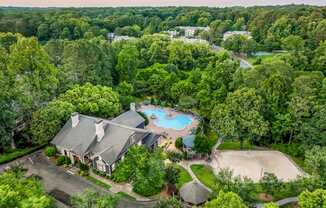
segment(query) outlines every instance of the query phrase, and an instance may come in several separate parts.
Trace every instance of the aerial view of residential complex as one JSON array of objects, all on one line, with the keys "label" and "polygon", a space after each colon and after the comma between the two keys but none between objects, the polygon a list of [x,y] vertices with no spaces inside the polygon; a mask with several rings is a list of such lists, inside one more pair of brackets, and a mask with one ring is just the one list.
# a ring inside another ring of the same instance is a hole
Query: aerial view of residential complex
[{"label": "aerial view of residential complex", "polygon": [[173,4],[148,0],[139,5],[103,0],[111,5],[76,0],[79,4],[49,1],[40,2],[39,6],[32,0],[15,1],[0,4],[0,208],[266,208],[326,208],[326,3],[302,0],[299,5],[287,0],[261,5],[262,1],[230,0],[233,6],[211,3]]}]

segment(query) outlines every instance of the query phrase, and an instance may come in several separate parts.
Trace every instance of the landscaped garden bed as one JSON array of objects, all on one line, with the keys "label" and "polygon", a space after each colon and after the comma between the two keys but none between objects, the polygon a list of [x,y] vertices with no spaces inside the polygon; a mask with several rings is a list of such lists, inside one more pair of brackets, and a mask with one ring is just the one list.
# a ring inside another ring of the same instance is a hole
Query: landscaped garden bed
[{"label": "landscaped garden bed", "polygon": [[20,149],[16,149],[4,154],[0,155],[0,164],[8,163],[9,162],[24,156],[29,154],[42,148],[45,145],[41,145],[41,146],[32,147],[30,148]]}]

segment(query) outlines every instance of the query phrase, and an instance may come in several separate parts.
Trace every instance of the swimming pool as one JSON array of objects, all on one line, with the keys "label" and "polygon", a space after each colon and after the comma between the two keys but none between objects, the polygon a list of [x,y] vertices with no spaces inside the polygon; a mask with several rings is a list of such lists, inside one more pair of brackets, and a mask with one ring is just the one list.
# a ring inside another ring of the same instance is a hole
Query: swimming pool
[{"label": "swimming pool", "polygon": [[158,108],[154,108],[152,109],[147,109],[143,110],[143,114],[144,113],[150,118],[153,114],[156,118],[154,120],[154,124],[159,127],[166,128],[174,129],[177,130],[181,130],[183,129],[192,123],[193,119],[189,115],[181,114],[171,117],[169,117],[167,113],[164,109]]}]

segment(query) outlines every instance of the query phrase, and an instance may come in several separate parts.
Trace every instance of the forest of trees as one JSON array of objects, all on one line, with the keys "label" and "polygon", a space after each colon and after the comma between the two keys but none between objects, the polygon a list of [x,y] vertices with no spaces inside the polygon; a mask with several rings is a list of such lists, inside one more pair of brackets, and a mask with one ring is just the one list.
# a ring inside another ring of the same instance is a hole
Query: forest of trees
[{"label": "forest of trees", "polygon": [[[0,154],[9,152],[16,148],[23,148],[45,144],[50,141],[69,117],[72,112],[77,111],[84,114],[109,118],[117,115],[127,108],[130,102],[151,96],[155,103],[167,106],[177,106],[181,109],[194,112],[200,115],[203,135],[212,130],[225,139],[247,141],[258,146],[282,145],[291,149],[293,155],[304,158],[306,150],[326,145],[326,7],[283,6],[282,7],[220,8],[109,8],[75,9],[36,9],[0,8]],[[171,39],[160,32],[173,29],[177,26],[209,26],[210,30],[199,35],[213,44],[222,45],[236,52],[266,51],[283,50],[288,52],[279,55],[268,62],[258,63],[252,69],[244,70],[228,51],[215,52],[209,44],[193,44]],[[249,30],[254,38],[250,41],[237,36],[223,43],[223,33],[232,30]],[[107,32],[138,37],[132,40],[112,42],[107,39]],[[211,206],[234,196],[221,192],[218,198]],[[141,190],[140,177],[147,177],[145,172],[133,181]],[[321,166],[317,173],[322,173],[326,166]],[[321,159],[317,163],[326,161]]]}]

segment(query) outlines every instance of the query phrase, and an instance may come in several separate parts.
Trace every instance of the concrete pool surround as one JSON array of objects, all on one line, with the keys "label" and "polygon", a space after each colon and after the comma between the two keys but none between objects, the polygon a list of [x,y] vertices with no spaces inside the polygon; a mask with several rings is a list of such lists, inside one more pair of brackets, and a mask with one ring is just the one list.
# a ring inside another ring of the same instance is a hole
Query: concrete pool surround
[{"label": "concrete pool surround", "polygon": [[[199,121],[197,117],[191,114],[186,113],[178,111],[172,108],[166,107],[165,108],[152,105],[141,105],[137,110],[146,114],[145,111],[149,112],[153,110],[154,109],[158,109],[157,112],[161,111],[160,110],[164,111],[162,115],[160,116],[166,116],[163,125],[159,125],[163,123],[158,123],[159,119],[157,115],[156,114],[154,118],[151,118],[151,114],[147,116],[149,120],[149,124],[145,128],[152,131],[155,133],[161,134],[168,138],[170,138],[174,140],[179,137],[183,137],[192,134],[192,129],[194,129],[198,127]],[[176,121],[181,121],[181,123],[177,124],[177,127],[173,126],[174,125]],[[180,118],[176,120],[174,120],[174,119],[176,118]]]}]

